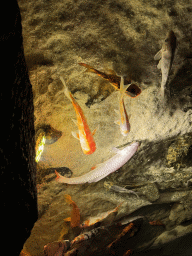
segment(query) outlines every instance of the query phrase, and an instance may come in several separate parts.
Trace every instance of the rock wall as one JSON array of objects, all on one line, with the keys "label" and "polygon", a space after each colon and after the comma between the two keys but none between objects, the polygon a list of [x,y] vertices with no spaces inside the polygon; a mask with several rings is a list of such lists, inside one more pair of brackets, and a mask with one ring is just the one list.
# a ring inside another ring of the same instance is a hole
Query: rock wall
[{"label": "rock wall", "polygon": [[37,218],[37,199],[35,173],[36,175],[35,154],[34,125],[34,116],[32,87],[29,81],[27,69],[24,56],[22,35],[21,20],[19,8],[17,2],[15,1],[2,1],[0,11],[0,21],[1,25],[0,40],[1,70],[0,104],[1,108],[1,134],[0,157],[1,169],[0,176],[1,198],[1,219],[3,223],[1,227],[2,234],[1,247],[1,251],[6,251],[8,255],[19,255],[24,243],[29,236],[32,228]]}]

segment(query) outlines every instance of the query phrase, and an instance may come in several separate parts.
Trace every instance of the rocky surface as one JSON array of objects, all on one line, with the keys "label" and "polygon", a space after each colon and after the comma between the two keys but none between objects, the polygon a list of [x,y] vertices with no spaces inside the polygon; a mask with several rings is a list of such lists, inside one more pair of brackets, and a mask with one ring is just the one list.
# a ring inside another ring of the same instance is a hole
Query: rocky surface
[{"label": "rocky surface", "polygon": [[[125,216],[146,216],[149,221],[160,220],[164,223],[166,228],[161,233],[154,231],[153,237],[157,238],[151,249],[141,244],[139,254],[148,255],[154,251],[158,253],[163,244],[177,248],[178,237],[190,237],[191,225],[187,222],[192,219],[191,212],[192,192],[191,188],[192,170],[192,105],[191,82],[192,69],[191,56],[191,19],[192,5],[187,1],[154,1],[150,3],[141,0],[133,1],[63,1],[27,1],[19,0],[22,17],[25,55],[29,69],[30,79],[33,86],[35,113],[35,127],[49,125],[63,134],[54,144],[46,144],[44,151],[38,164],[38,194],[39,216],[32,233],[25,246],[32,256],[42,256],[44,244],[58,240],[64,224],[63,219],[70,217],[71,207],[65,202],[64,195],[69,194],[81,210],[82,221],[90,217],[114,208],[122,202],[117,216],[117,220]],[[137,153],[121,169],[97,183],[80,185],[72,185],[60,184],[55,181],[54,168],[64,168],[62,173],[74,177],[90,172],[91,167],[106,160],[115,153],[111,151],[114,146],[120,148],[134,141],[140,141],[141,145]],[[125,104],[130,120],[131,130],[127,137],[122,136],[118,126],[113,122],[118,118],[114,110],[119,108],[119,93],[105,80],[92,73],[84,73],[85,69],[78,62],[86,63],[101,71],[107,72],[111,69],[120,75],[124,75],[139,84],[142,92],[137,98],[125,97]],[[79,143],[70,133],[77,128],[71,119],[75,119],[75,112],[71,103],[61,91],[63,85],[58,77],[63,76],[70,90],[84,111],[91,130],[99,126],[95,136],[97,149],[93,154],[88,156],[83,154]],[[166,104],[163,105],[159,97],[161,74],[153,57],[160,48],[169,28],[173,30],[177,38],[177,47],[168,86]],[[132,193],[119,193],[106,187],[106,182],[134,191],[138,196]],[[150,247],[150,237],[143,228],[139,235],[144,237],[149,236],[148,247]],[[166,248],[161,255],[172,255]],[[179,255],[188,255],[183,251],[178,249]]]}]

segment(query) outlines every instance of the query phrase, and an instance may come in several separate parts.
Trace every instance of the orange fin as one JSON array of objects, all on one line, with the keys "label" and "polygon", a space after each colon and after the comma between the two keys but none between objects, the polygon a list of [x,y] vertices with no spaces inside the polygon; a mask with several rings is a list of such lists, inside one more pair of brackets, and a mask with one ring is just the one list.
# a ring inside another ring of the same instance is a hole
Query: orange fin
[{"label": "orange fin", "polygon": [[62,230],[61,229],[59,240],[64,240],[66,238],[68,238],[64,236],[68,235],[70,227],[70,224],[66,222],[64,222]]},{"label": "orange fin", "polygon": [[71,222],[71,217],[68,217],[63,220],[66,222]]},{"label": "orange fin", "polygon": [[61,176],[55,169],[56,179],[57,180],[61,178]]},{"label": "orange fin", "polygon": [[114,121],[115,124],[120,125],[120,121],[118,120]]},{"label": "orange fin", "polygon": [[86,68],[88,69],[84,72],[91,72],[95,73],[98,71],[96,70],[92,67],[87,64],[83,63],[77,63],[80,65],[85,67]]},{"label": "orange fin", "polygon": [[93,130],[92,135],[94,136],[96,132],[99,128],[99,125]]},{"label": "orange fin", "polygon": [[72,132],[73,137],[79,140],[80,138],[79,137],[79,133],[77,132]]}]

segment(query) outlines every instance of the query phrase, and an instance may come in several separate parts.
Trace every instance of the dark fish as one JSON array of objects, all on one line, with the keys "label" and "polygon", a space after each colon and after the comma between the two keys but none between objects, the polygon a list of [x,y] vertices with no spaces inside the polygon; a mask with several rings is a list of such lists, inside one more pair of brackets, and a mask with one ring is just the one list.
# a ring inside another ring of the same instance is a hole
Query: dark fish
[{"label": "dark fish", "polygon": [[[97,74],[97,75],[102,77],[111,83],[111,84],[116,90],[120,90],[120,85],[121,77],[120,77],[115,74],[106,74],[103,72],[99,71],[92,67],[87,64],[83,63],[78,63],[78,64],[87,68],[86,72],[91,72]],[[127,88],[126,93],[129,96],[133,98],[138,96],[141,92],[141,89],[135,84],[131,84],[131,80],[130,79],[126,79],[124,80],[125,84],[129,84],[131,85]]]}]

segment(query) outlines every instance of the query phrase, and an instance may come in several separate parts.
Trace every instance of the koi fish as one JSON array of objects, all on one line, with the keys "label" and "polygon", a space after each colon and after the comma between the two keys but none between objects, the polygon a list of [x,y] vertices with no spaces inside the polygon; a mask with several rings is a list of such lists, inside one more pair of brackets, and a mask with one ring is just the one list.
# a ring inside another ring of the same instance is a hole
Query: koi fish
[{"label": "koi fish", "polygon": [[[111,84],[116,90],[120,90],[120,77],[115,74],[106,74],[100,71],[99,71],[92,67],[87,64],[82,63],[78,63],[78,64],[87,68],[86,72],[91,72],[96,74],[101,77],[102,77],[111,83]],[[131,80],[129,79],[124,81],[126,82],[124,83],[129,84],[129,86],[126,91],[126,94],[131,97],[133,98],[138,96],[141,92],[141,89],[135,84],[131,84]]]},{"label": "koi fish", "polygon": [[81,108],[77,102],[73,97],[71,93],[67,87],[63,78],[61,76],[60,78],[64,86],[64,88],[63,90],[67,98],[71,101],[76,112],[77,120],[77,124],[79,132],[76,133],[72,132],[72,135],[76,138],[80,140],[80,143],[84,154],[93,154],[96,149],[96,144],[94,140],[93,135],[95,134],[96,130],[93,131],[93,133],[91,133],[85,117]]},{"label": "koi fish", "polygon": [[[77,227],[81,226],[80,225],[80,211],[76,203],[72,200],[70,195],[65,195],[66,202],[72,206],[71,219],[70,217],[71,224],[70,224],[72,228]],[[69,220],[69,218],[66,219]]]},{"label": "koi fish", "polygon": [[161,69],[162,75],[161,87],[160,92],[163,99],[164,97],[164,93],[165,87],[167,83],[168,78],[171,68],[173,60],[176,47],[176,37],[173,31],[171,30],[168,34],[164,42],[161,50],[154,56],[154,60],[160,60],[157,66],[158,69]]},{"label": "koi fish", "polygon": [[121,150],[116,148],[113,149],[116,151],[116,155],[106,161],[88,173],[85,174],[79,177],[71,178],[67,178],[61,175],[55,170],[56,176],[57,174],[56,180],[61,183],[74,184],[83,184],[89,182],[87,183],[97,182],[112,173],[116,171],[126,163],[136,152],[139,146],[139,142],[135,142]]},{"label": "koi fish", "polygon": [[119,114],[120,112],[120,120],[114,122],[120,126],[120,130],[122,135],[125,136],[127,136],[129,131],[130,131],[130,125],[127,113],[125,107],[124,100],[123,98],[127,88],[130,86],[128,85],[124,86],[124,79],[125,78],[121,77],[120,88],[120,95],[119,108],[119,112],[118,110],[114,110]]},{"label": "koi fish", "polygon": [[92,237],[97,235],[101,229],[104,229],[104,227],[99,227],[94,229],[93,229],[90,231],[83,233],[76,237],[74,239],[71,243],[71,246],[73,246],[73,245],[81,242],[92,238]]},{"label": "koi fish", "polygon": [[129,194],[131,193],[135,195],[139,198],[139,197],[136,192],[135,192],[131,190],[129,190],[125,188],[120,186],[114,185],[111,183],[105,182],[104,185],[107,189],[109,189],[118,193],[122,193]]},{"label": "koi fish", "polygon": [[92,226],[97,223],[100,222],[105,222],[105,225],[109,223],[110,224],[112,222],[116,215],[120,206],[123,204],[121,203],[120,205],[116,207],[112,210],[105,212],[97,216],[93,217],[90,218],[82,223],[82,227],[84,228]]}]

